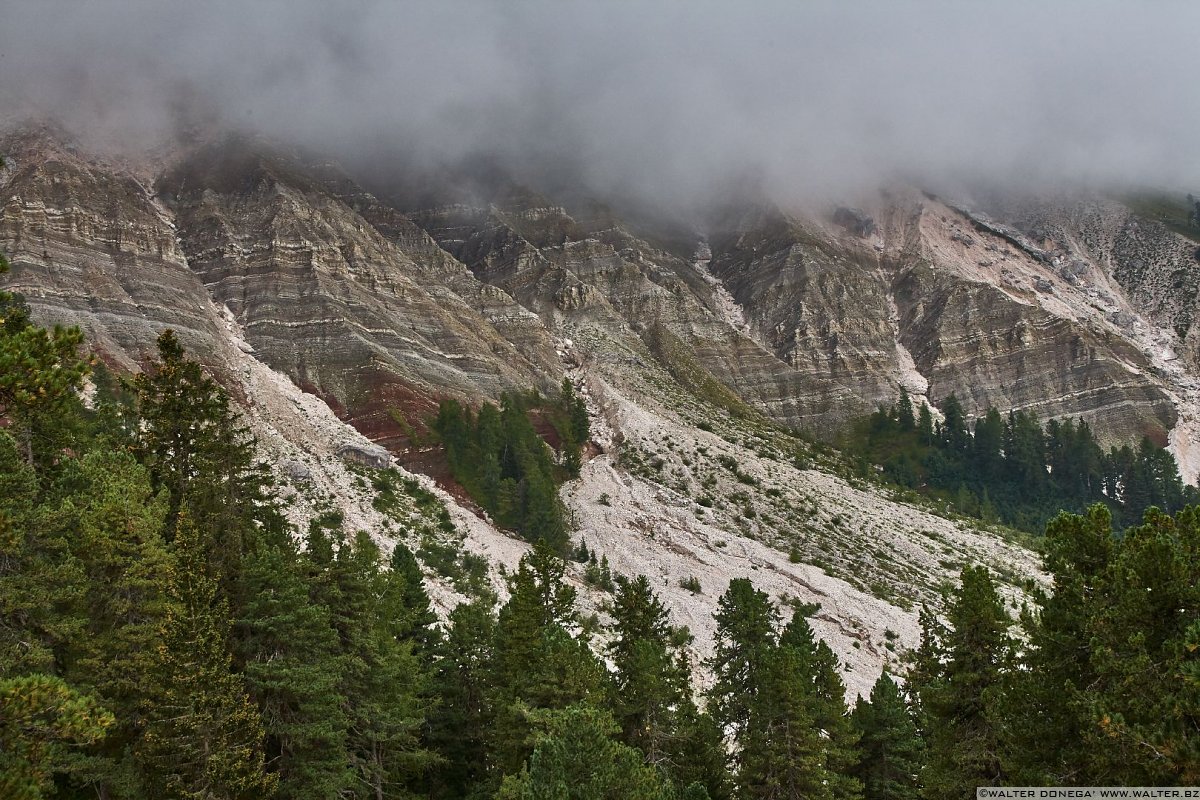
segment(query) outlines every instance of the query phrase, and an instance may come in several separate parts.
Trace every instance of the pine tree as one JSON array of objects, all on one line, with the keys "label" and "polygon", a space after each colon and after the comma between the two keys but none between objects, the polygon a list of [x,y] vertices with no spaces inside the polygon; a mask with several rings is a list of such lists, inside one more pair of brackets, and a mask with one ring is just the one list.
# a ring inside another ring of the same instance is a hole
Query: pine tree
[{"label": "pine tree", "polygon": [[243,561],[243,581],[249,598],[237,622],[239,653],[249,693],[259,708],[265,733],[268,766],[280,781],[277,796],[283,800],[313,800],[341,796],[354,785],[350,762],[347,702],[342,690],[343,672],[346,666],[328,608],[310,599],[310,589],[295,552],[279,547],[262,547]]},{"label": "pine tree", "polygon": [[779,645],[795,651],[797,672],[795,678],[809,696],[809,713],[822,738],[822,766],[825,771],[830,796],[842,800],[854,800],[861,797],[861,783],[851,774],[858,761],[857,741],[859,736],[851,723],[845,701],[845,687],[839,675],[839,661],[825,642],[817,640],[802,610],[796,610],[780,638]]},{"label": "pine tree", "polygon": [[1007,632],[1010,623],[989,573],[984,567],[966,567],[961,574],[961,584],[953,596],[947,615],[949,626],[944,641],[930,646],[926,653],[938,652],[946,659],[939,664],[924,664],[923,668],[936,670],[934,676],[921,675],[920,698],[922,719],[928,737],[929,755],[922,776],[925,797],[935,800],[966,797],[978,786],[999,785],[1005,779],[1000,760],[999,722],[995,708],[995,697],[1010,648]]},{"label": "pine tree", "polygon": [[430,719],[430,743],[445,759],[445,763],[435,771],[433,782],[433,797],[454,799],[474,796],[474,790],[484,783],[486,768],[486,733],[492,726],[491,687],[496,619],[489,607],[478,601],[459,605],[450,613],[447,634],[439,644],[435,685],[440,702]]},{"label": "pine tree", "polygon": [[1115,549],[1110,513],[1104,505],[1094,505],[1085,516],[1062,513],[1047,525],[1043,548],[1043,565],[1053,580],[1052,591],[1035,591],[1036,610],[1024,619],[1029,640],[1021,655],[1022,669],[1012,671],[1004,680],[1005,768],[1016,780],[1039,785],[1086,785],[1091,779],[1085,774],[1093,746],[1083,741],[1089,713],[1084,688],[1097,680],[1091,644],[1091,617],[1107,591],[1107,574]]},{"label": "pine tree", "polygon": [[113,715],[98,705],[93,698],[81,694],[57,677],[39,674],[0,678],[0,766],[0,795],[10,800],[39,800],[52,790],[52,776],[65,768],[68,747],[88,744],[101,738],[114,722]]},{"label": "pine tree", "polygon": [[923,761],[923,745],[915,721],[902,692],[886,670],[873,686],[869,700],[860,697],[852,716],[853,725],[860,734],[859,746],[860,756],[854,775],[863,783],[863,800],[916,800],[920,795],[918,780]]},{"label": "pine tree", "polygon": [[586,637],[572,637],[569,630],[576,626],[575,591],[563,581],[565,565],[543,541],[524,557],[509,583],[510,598],[499,614],[490,702],[497,715],[489,736],[489,755],[495,774],[513,774],[530,753],[526,741],[529,731],[526,713],[528,709],[562,709],[579,702],[601,703],[605,678],[604,669],[589,649]]},{"label": "pine tree", "polygon": [[1083,730],[1083,744],[1090,749],[1089,775],[1120,785],[1176,785],[1195,780],[1200,771],[1200,708],[1195,703],[1196,643],[1200,602],[1200,510],[1193,506],[1171,517],[1156,510],[1148,511],[1142,524],[1126,531],[1112,559],[1107,578],[1108,591],[1093,600],[1089,643],[1096,678],[1087,688],[1088,725]]},{"label": "pine tree", "polygon": [[897,421],[900,432],[908,432],[913,431],[916,427],[916,421],[914,417],[914,411],[912,402],[906,388],[902,386],[900,390],[900,396],[897,407]]},{"label": "pine tree", "polygon": [[520,772],[506,777],[496,797],[500,800],[539,800],[544,797],[568,800],[674,800],[675,794],[654,769],[644,764],[638,751],[615,740],[618,727],[607,712],[585,705],[573,705],[561,710],[532,711],[529,715],[533,730],[533,752]]},{"label": "pine tree", "polygon": [[728,589],[719,600],[716,615],[717,628],[713,655],[708,663],[715,680],[709,695],[712,714],[722,728],[731,732],[736,740],[740,738],[749,720],[751,706],[759,689],[763,684],[761,673],[767,655],[775,645],[778,614],[765,593],[755,589],[749,579],[731,579]]},{"label": "pine tree", "polygon": [[429,677],[414,654],[413,641],[405,636],[413,631],[404,609],[403,576],[382,567],[380,549],[365,532],[359,532],[352,541],[343,541],[337,551],[318,597],[329,606],[341,645],[345,665],[340,692],[346,698],[349,720],[349,747],[359,789],[355,796],[379,798],[403,791],[432,767],[436,759],[421,743],[421,733],[428,711]]},{"label": "pine tree", "polygon": [[66,531],[47,524],[47,518],[54,510],[54,501],[42,506],[36,471],[23,457],[17,443],[6,431],[0,430],[0,672],[5,675],[36,673],[53,674],[60,670],[65,650],[79,639],[86,622],[83,604],[85,581],[81,568],[72,554]]},{"label": "pine tree", "polygon": [[672,756],[671,777],[676,786],[689,787],[697,785],[703,787],[705,795],[712,800],[730,800],[733,792],[733,782],[728,766],[728,754],[721,729],[712,716],[697,709],[694,703],[689,702],[683,706],[679,715],[677,747]]},{"label": "pine tree", "polygon": [[613,683],[613,706],[623,742],[642,751],[648,764],[659,765],[669,760],[677,748],[680,735],[678,715],[690,701],[690,671],[681,648],[692,637],[670,625],[666,609],[654,594],[646,577],[640,575],[632,580],[622,582],[614,599],[615,638],[607,649],[615,672]]},{"label": "pine tree", "polygon": [[234,585],[239,561],[255,539],[268,539],[276,544],[285,538],[285,526],[271,493],[271,480],[266,466],[255,460],[255,443],[230,408],[228,395],[192,360],[187,359],[173,331],[168,330],[158,337],[158,363],[134,380],[141,423],[137,453],[149,470],[155,489],[166,489],[169,499],[166,534],[170,541],[180,514],[185,510],[202,533],[222,589],[230,599],[240,594]]},{"label": "pine tree", "polygon": [[403,587],[401,595],[403,612],[409,628],[405,633],[405,638],[412,638],[417,655],[424,659],[429,658],[439,639],[439,631],[437,627],[437,617],[432,608],[430,599],[424,585],[424,576],[419,563],[410,549],[402,543],[396,542],[390,558],[391,572],[400,579]]},{"label": "pine tree", "polygon": [[740,798],[748,800],[830,800],[835,796],[829,785],[830,776],[825,767],[825,748],[817,722],[814,718],[810,668],[798,648],[781,645],[770,647],[764,654],[756,673],[757,677],[755,690],[748,704],[746,721],[738,738],[739,751],[736,777]]},{"label": "pine tree", "polygon": [[217,585],[209,572],[198,532],[185,517],[176,530],[174,560],[167,573],[167,594],[171,604],[161,629],[161,642],[155,653],[155,692],[149,699],[147,729],[136,750],[149,790],[159,798],[260,798],[272,794],[277,780],[265,770],[263,748],[264,733],[260,716],[248,697],[240,676],[232,672],[227,629],[230,614],[226,601],[217,599]]},{"label": "pine tree", "polygon": [[[78,408],[78,392],[90,366],[76,354],[84,339],[78,329],[57,326],[48,331],[32,323],[28,308],[18,295],[0,291],[0,414],[8,418],[10,433],[18,443],[20,452],[26,463],[37,468],[45,468],[56,459],[65,444],[66,421],[70,418],[69,409]],[[5,263],[0,265],[0,275],[8,270]]]},{"label": "pine tree", "polygon": [[161,576],[169,570],[169,556],[161,537],[166,504],[152,493],[147,472],[127,453],[98,450],[65,464],[54,489],[58,508],[48,516],[46,524],[54,527],[70,545],[84,580],[85,627],[67,649],[63,675],[74,685],[92,691],[118,718],[103,743],[80,754],[71,767],[75,781],[94,785],[101,796],[136,796],[142,792],[127,751],[141,735],[145,699],[154,692],[157,639],[167,611],[167,597]]}]

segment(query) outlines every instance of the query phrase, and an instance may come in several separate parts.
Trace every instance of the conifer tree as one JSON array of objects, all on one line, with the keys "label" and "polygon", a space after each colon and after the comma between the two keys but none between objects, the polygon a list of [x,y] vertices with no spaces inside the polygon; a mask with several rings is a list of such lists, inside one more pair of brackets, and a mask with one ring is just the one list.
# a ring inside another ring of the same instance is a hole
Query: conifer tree
[{"label": "conifer tree", "polygon": [[565,565],[545,542],[540,542],[524,558],[509,582],[510,599],[500,611],[491,684],[491,704],[497,714],[490,736],[490,760],[498,774],[512,774],[518,770],[530,751],[525,743],[529,731],[526,713],[528,709],[562,709],[579,702],[601,702],[605,678],[604,669],[590,650],[585,636],[572,637],[570,630],[576,626],[575,591],[563,581]]},{"label": "conifer tree", "polygon": [[[78,406],[78,392],[90,366],[76,354],[84,338],[78,329],[56,326],[49,331],[32,323],[28,307],[18,295],[0,291],[0,415],[8,418],[10,433],[16,440],[23,458],[30,466],[45,467],[56,459],[65,443],[63,435],[67,430],[67,409]],[[0,264],[0,276],[8,270],[5,262]]]},{"label": "conifer tree", "polygon": [[677,749],[680,732],[679,715],[690,702],[690,671],[681,649],[691,636],[670,626],[667,611],[652,590],[645,576],[640,575],[631,580],[622,581],[614,599],[615,637],[608,649],[614,669],[613,700],[614,715],[620,727],[622,741],[640,750],[650,765],[665,764]]},{"label": "conifer tree", "polygon": [[969,795],[979,786],[999,785],[1004,779],[1000,756],[999,721],[995,703],[1003,666],[1009,657],[1008,618],[989,572],[983,567],[966,567],[961,574],[961,584],[952,597],[947,616],[949,626],[943,641],[927,645],[925,657],[938,653],[939,661],[919,663],[921,711],[929,746],[927,763],[921,774],[925,797],[935,800],[957,798]]},{"label": "conifer tree", "polygon": [[869,699],[860,698],[852,715],[852,722],[859,734],[859,761],[853,773],[863,784],[863,800],[917,800],[920,795],[918,779],[923,763],[923,745],[915,721],[901,690],[886,670],[873,686]]},{"label": "conifer tree", "polygon": [[845,701],[845,687],[840,677],[838,660],[826,643],[816,639],[803,612],[797,610],[780,638],[780,646],[792,648],[797,653],[798,679],[810,694],[811,717],[822,735],[823,763],[830,795],[838,800],[853,800],[861,797],[861,783],[852,774],[858,759],[858,734],[851,723]]},{"label": "conifer tree", "polygon": [[424,586],[424,577],[419,563],[410,549],[401,542],[396,542],[390,558],[390,571],[398,578],[397,583],[402,586],[401,606],[409,628],[404,638],[410,638],[419,657],[423,659],[430,658],[439,638],[436,615],[432,609],[430,598]]},{"label": "conifer tree", "polygon": [[260,711],[266,738],[267,764],[279,781],[277,796],[283,800],[314,800],[341,796],[353,786],[346,705],[342,684],[346,665],[328,607],[310,599],[310,588],[295,553],[282,547],[261,547],[243,561],[243,581],[249,598],[237,622],[238,646],[248,689]]},{"label": "conifer tree", "polygon": [[198,532],[185,517],[176,530],[173,562],[167,572],[167,594],[171,603],[161,628],[161,642],[155,653],[155,690],[149,699],[147,729],[136,750],[149,792],[161,798],[223,798],[251,800],[272,794],[277,780],[265,770],[263,747],[264,732],[259,714],[246,693],[241,677],[232,671],[228,641],[229,604],[217,598],[217,585],[209,571]]},{"label": "conifer tree", "polygon": [[728,766],[728,755],[722,731],[711,714],[699,711],[693,703],[689,702],[683,707],[679,716],[679,733],[676,749],[672,757],[671,778],[677,787],[703,786],[704,794],[712,800],[730,800],[733,792],[733,782]]},{"label": "conifer tree", "polygon": [[544,797],[565,800],[674,800],[675,794],[652,767],[645,765],[638,750],[614,740],[619,727],[606,712],[587,705],[573,705],[564,709],[531,711],[529,715],[533,730],[533,749],[527,763],[520,772],[505,777],[496,800],[539,800]]},{"label": "conifer tree", "polygon": [[911,431],[915,429],[916,425],[913,406],[911,399],[906,388],[902,386],[900,390],[900,398],[897,407],[897,420],[899,429],[903,432]]},{"label": "conifer tree", "polygon": [[0,795],[10,800],[38,800],[51,795],[53,775],[66,767],[68,747],[88,744],[101,738],[114,722],[112,714],[98,705],[93,698],[80,694],[59,678],[42,674],[0,678],[0,768]]},{"label": "conifer tree", "polygon": [[21,454],[18,444],[6,431],[0,430],[0,673],[11,677],[34,672],[52,674],[59,671],[66,648],[78,640],[86,622],[82,604],[86,584],[82,570],[72,554],[66,531],[45,523],[51,510],[42,505],[36,472]]},{"label": "conifer tree", "polygon": [[484,783],[487,762],[486,733],[491,726],[493,718],[491,684],[496,620],[491,608],[479,601],[458,605],[449,615],[447,635],[437,645],[438,658],[435,685],[440,702],[433,712],[430,722],[430,740],[434,748],[446,760],[436,771],[432,781],[434,797],[455,799],[474,796],[474,790]]},{"label": "conifer tree", "polygon": [[327,601],[344,655],[341,691],[349,710],[349,746],[358,784],[364,788],[355,795],[374,798],[404,791],[432,767],[436,757],[425,748],[420,738],[429,706],[428,691],[429,677],[414,653],[412,640],[406,637],[412,630],[403,605],[403,576],[383,567],[379,548],[365,532],[358,532],[352,541],[343,541],[337,549],[326,582]]},{"label": "conifer tree", "polygon": [[72,768],[75,781],[94,785],[98,794],[111,797],[130,797],[142,793],[127,752],[141,734],[145,699],[154,692],[156,658],[155,648],[167,608],[167,597],[161,576],[169,570],[169,556],[161,537],[166,504],[152,493],[147,472],[127,453],[97,450],[63,466],[53,492],[58,507],[46,517],[46,523],[61,532],[83,574],[85,627],[67,649],[63,674],[72,685],[93,692],[117,717],[104,742],[77,755]]},{"label": "conifer tree", "polygon": [[766,650],[755,673],[757,686],[748,704],[746,721],[738,738],[738,768],[736,776],[740,799],[752,800],[832,800],[835,796],[830,786],[830,775],[826,768],[825,746],[813,710],[810,664],[806,664],[800,650],[786,645],[775,645]]},{"label": "conifer tree", "polygon": [[1107,592],[1108,572],[1115,547],[1110,511],[1098,503],[1084,516],[1062,513],[1047,526],[1043,547],[1043,564],[1054,581],[1050,592],[1035,590],[1036,610],[1027,614],[1024,624],[1029,639],[1020,657],[1023,669],[1013,670],[1004,681],[1004,720],[1005,768],[1015,779],[1034,785],[1082,785],[1091,781],[1086,772],[1093,746],[1083,740],[1089,712],[1084,688],[1097,680],[1091,645],[1091,617]]},{"label": "conifer tree", "polygon": [[1142,524],[1126,531],[1109,565],[1108,592],[1092,605],[1093,615],[1089,629],[1095,680],[1087,686],[1089,721],[1083,732],[1083,745],[1090,748],[1089,775],[1119,785],[1180,785],[1200,775],[1200,708],[1196,704],[1196,643],[1200,603],[1200,509],[1191,506],[1173,517],[1154,509],[1148,511]]},{"label": "conifer tree", "polygon": [[722,728],[731,732],[737,741],[749,721],[751,704],[763,682],[761,674],[767,655],[775,645],[778,614],[765,593],[755,589],[749,579],[731,579],[728,589],[719,600],[716,615],[717,628],[713,655],[708,663],[715,679],[709,694],[712,714]]},{"label": "conifer tree", "polygon": [[187,359],[174,331],[167,330],[157,338],[159,362],[134,380],[141,423],[137,453],[150,472],[154,487],[167,490],[169,499],[166,534],[170,541],[180,514],[186,510],[194,525],[203,532],[208,556],[213,563],[223,591],[231,598],[239,596],[234,582],[240,559],[255,538],[266,538],[277,544],[284,536],[285,526],[271,495],[271,481],[267,467],[255,460],[255,443],[230,408],[228,395],[193,360]]}]

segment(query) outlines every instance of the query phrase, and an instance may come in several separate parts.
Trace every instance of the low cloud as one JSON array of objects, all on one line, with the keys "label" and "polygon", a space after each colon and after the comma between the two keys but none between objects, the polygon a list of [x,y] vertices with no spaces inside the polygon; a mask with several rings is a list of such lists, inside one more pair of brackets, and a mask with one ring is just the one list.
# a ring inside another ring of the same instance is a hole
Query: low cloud
[{"label": "low cloud", "polygon": [[1011,181],[1042,187],[1081,182],[1200,189],[1200,4],[1192,2],[795,2],[442,2],[181,2],[121,1],[10,3],[0,22],[0,101],[11,119],[31,112],[55,118],[83,139],[110,147],[150,148],[196,126],[237,128],[327,152],[355,169],[435,168],[480,155],[534,183],[577,184],[596,192],[681,205],[718,200],[735,182],[753,180],[780,199],[838,196],[894,179]]}]

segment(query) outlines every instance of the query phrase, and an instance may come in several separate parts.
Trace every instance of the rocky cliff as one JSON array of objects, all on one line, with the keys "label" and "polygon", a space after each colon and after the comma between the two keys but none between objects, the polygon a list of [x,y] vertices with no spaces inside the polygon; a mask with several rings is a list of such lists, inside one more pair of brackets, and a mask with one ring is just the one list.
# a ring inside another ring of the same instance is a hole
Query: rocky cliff
[{"label": "rocky cliff", "polygon": [[[585,392],[597,434],[596,457],[564,492],[576,529],[623,571],[652,571],[665,598],[697,630],[699,655],[707,646],[711,607],[728,576],[754,575],[778,597],[825,603],[820,626],[843,658],[860,669],[850,688],[861,689],[893,654],[888,641],[914,642],[916,608],[967,559],[989,562],[1015,585],[1032,567],[1032,555],[989,532],[943,519],[836,476],[836,463],[788,432],[796,428],[829,440],[851,419],[895,399],[900,387],[935,404],[955,392],[973,414],[991,405],[1050,417],[1083,416],[1111,442],[1149,435],[1173,446],[1191,480],[1200,466],[1200,333],[1191,322],[1200,269],[1190,238],[1114,199],[975,207],[902,188],[882,193],[861,207],[791,211],[762,203],[727,209],[686,237],[590,203],[560,203],[508,181],[486,193],[447,188],[413,203],[388,200],[321,159],[247,139],[226,139],[138,165],[116,163],[78,150],[52,131],[36,129],[0,138],[0,246],[14,265],[3,286],[23,292],[40,321],[81,325],[97,353],[121,369],[136,370],[167,326],[231,388],[298,498],[315,494],[383,537],[391,529],[359,489],[337,453],[381,443],[415,469],[423,468],[420,428],[443,397],[474,403],[512,389],[551,388],[569,374]],[[445,494],[465,547],[511,565],[524,547]],[[678,584],[694,576],[702,587],[698,597]],[[441,585],[441,602],[453,602],[454,588]]]}]

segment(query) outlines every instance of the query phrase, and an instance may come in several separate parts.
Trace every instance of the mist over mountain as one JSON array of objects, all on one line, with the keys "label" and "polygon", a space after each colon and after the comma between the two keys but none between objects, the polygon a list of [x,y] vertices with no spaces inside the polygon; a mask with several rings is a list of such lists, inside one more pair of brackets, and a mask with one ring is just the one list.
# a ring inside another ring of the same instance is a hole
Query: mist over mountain
[{"label": "mist over mountain", "polygon": [[522,181],[682,207],[709,202],[733,185],[760,188],[783,201],[841,198],[898,178],[930,183],[1001,183],[1028,189],[1075,184],[1136,184],[1187,190],[1200,183],[1200,163],[1194,152],[1200,109],[1187,92],[1200,70],[1200,50],[1194,45],[1200,7],[1186,2],[923,3],[542,3],[236,2],[178,3],[126,0],[103,3],[22,3],[6,9],[0,36],[0,100],[9,119],[38,115],[58,121],[91,145],[126,151],[160,147],[183,136],[234,128],[328,153],[359,173],[407,175],[475,159],[520,176]]}]

